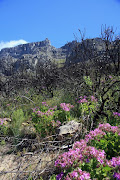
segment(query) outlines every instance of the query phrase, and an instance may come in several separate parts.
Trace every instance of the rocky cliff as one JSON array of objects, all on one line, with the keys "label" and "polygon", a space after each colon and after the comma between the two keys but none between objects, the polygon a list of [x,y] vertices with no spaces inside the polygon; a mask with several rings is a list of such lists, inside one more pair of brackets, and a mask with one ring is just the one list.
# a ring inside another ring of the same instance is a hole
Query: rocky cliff
[{"label": "rocky cliff", "polygon": [[67,56],[70,54],[71,50],[75,43],[74,41],[70,43],[69,43],[64,46],[60,48],[56,48],[51,45],[50,41],[46,38],[44,41],[38,42],[30,43],[19,45],[15,47],[9,48],[5,48],[0,51],[0,73],[7,75],[11,75],[12,72],[13,74],[13,70],[15,71],[19,70],[19,69],[21,66],[27,69],[28,70],[34,70],[36,66],[40,63],[44,63],[49,61],[56,62],[63,62],[65,61]]},{"label": "rocky cliff", "polygon": [[[40,64],[44,64],[45,62],[49,62],[51,61],[56,63],[65,62],[66,60],[66,64],[69,64],[70,60],[72,62],[77,62],[83,60],[81,55],[82,55],[83,44],[82,43],[78,43],[75,41],[70,42],[66,44],[60,48],[56,48],[51,45],[50,41],[46,38],[45,40],[40,42],[36,42],[19,45],[15,47],[11,48],[5,48],[0,51],[0,73],[8,76],[13,74],[14,72],[19,71],[20,68],[25,69],[28,71],[34,71],[37,65]],[[92,46],[90,47],[95,48],[99,51],[100,51],[104,48],[104,44],[102,40],[100,38],[96,38],[94,39],[89,39],[84,41],[84,45],[87,44],[87,46]],[[76,46],[78,46],[78,52],[74,50],[76,50]],[[76,55],[77,52],[77,57]]]}]

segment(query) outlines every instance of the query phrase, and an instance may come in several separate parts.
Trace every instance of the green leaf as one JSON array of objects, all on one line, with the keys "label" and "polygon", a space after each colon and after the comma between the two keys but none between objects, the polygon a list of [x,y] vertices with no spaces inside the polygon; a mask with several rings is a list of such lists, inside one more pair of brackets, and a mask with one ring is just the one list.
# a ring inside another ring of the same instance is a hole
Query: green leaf
[{"label": "green leaf", "polygon": [[113,169],[108,166],[105,166],[103,169],[104,173],[106,171],[111,171]]}]

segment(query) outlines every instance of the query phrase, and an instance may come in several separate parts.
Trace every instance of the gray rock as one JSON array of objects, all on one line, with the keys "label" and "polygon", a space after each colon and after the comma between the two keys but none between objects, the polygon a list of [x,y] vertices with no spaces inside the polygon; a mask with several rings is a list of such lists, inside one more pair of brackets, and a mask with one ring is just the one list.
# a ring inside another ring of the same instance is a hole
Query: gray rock
[{"label": "gray rock", "polygon": [[[28,69],[32,71],[32,72],[35,70],[36,66],[40,64],[41,63],[43,64],[50,61],[53,62],[57,63],[57,62],[61,63],[65,62],[66,65],[70,65],[68,64],[78,62],[85,60],[82,56],[84,50],[83,45],[83,43],[79,43],[76,41],[74,41],[70,42],[59,48],[56,48],[52,46],[49,39],[47,38],[43,41],[30,43],[19,45],[15,47],[9,48],[5,48],[0,51],[0,73],[8,76],[12,75],[14,72],[19,71],[21,67],[23,67],[27,70]],[[84,44],[88,44],[89,46],[93,48],[94,45],[94,47],[98,52],[98,54],[103,51],[105,47],[104,43],[101,38],[96,38],[92,39],[88,39],[84,40]],[[77,52],[75,47],[79,47]]]},{"label": "gray rock", "polygon": [[68,134],[72,134],[79,130],[80,124],[81,123],[79,123],[74,120],[68,122],[64,125],[60,126],[57,130],[58,135],[60,136]]},{"label": "gray rock", "polygon": [[29,69],[33,71],[35,70],[36,66],[40,63],[44,64],[45,63],[49,61],[56,62],[63,62],[65,61],[67,56],[70,54],[71,50],[74,45],[74,42],[69,43],[64,46],[63,46],[60,48],[56,48],[51,45],[50,41],[46,38],[45,40],[40,42],[36,42],[19,45],[15,47],[9,48],[5,48],[0,51],[0,73],[8,76],[12,75],[13,72],[19,71],[20,68],[24,66],[24,68]]}]

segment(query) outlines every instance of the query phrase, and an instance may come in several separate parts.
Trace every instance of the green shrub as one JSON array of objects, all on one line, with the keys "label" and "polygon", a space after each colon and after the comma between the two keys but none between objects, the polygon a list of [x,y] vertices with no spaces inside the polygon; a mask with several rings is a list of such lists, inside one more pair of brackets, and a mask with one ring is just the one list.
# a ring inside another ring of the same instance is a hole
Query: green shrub
[{"label": "green shrub", "polygon": [[14,136],[20,136],[21,134],[21,126],[25,119],[24,113],[22,109],[16,109],[18,110],[14,111],[12,115],[11,114],[12,122],[11,129],[12,131]]},{"label": "green shrub", "polygon": [[54,118],[54,108],[49,108],[47,104],[45,103],[47,102],[43,102],[43,105],[39,106],[41,107],[33,108],[32,118],[32,122],[35,128],[37,133],[42,137],[44,137],[48,135],[52,135],[55,131],[54,124],[55,124],[54,120],[53,116]]},{"label": "green shrub", "polygon": [[101,137],[98,137],[97,140],[92,140],[90,141],[90,145],[91,145],[97,148],[97,149],[101,149],[105,151],[107,159],[112,159],[112,157],[120,156],[120,135],[118,135],[118,133],[107,132],[106,135],[105,134],[101,140]]}]

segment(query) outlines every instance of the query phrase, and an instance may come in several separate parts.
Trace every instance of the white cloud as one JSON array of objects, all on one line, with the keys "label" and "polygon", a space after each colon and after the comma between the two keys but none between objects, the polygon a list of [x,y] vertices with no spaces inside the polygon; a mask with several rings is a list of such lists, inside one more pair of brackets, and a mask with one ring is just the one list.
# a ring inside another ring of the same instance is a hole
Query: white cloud
[{"label": "white cloud", "polygon": [[7,42],[1,41],[0,44],[0,50],[4,48],[14,47],[21,44],[25,44],[29,42],[26,41],[21,39],[22,40],[15,40]]}]

